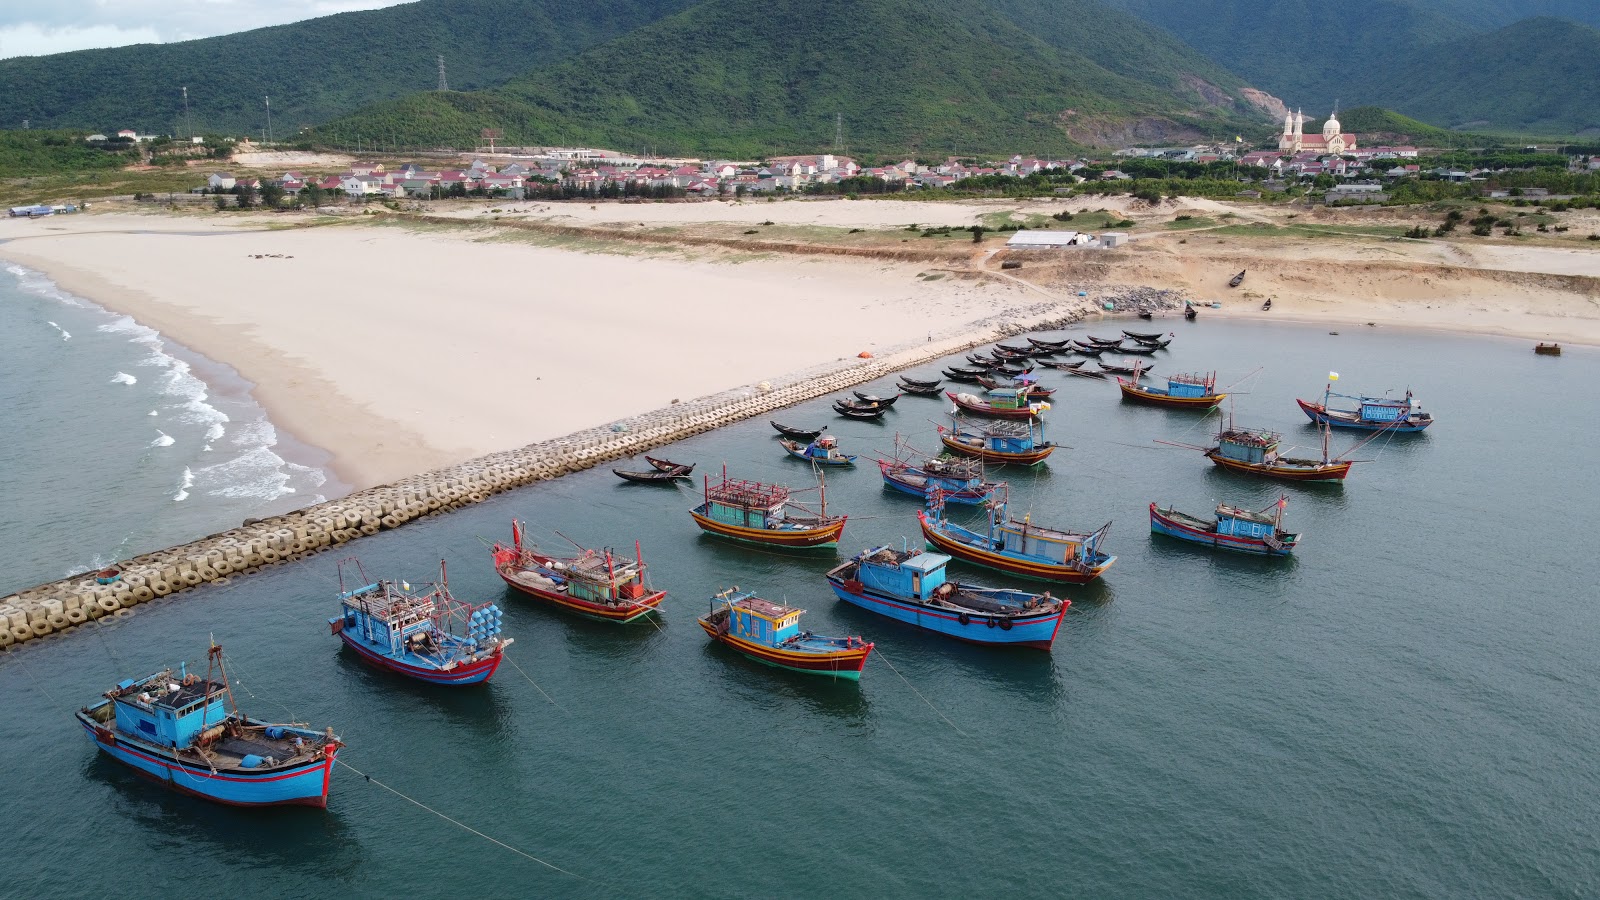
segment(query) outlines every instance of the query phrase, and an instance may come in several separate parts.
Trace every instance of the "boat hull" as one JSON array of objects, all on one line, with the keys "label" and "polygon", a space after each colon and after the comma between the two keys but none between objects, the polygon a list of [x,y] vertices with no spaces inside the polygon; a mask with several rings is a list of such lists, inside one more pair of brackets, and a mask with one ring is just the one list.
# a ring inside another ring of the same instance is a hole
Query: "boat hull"
[{"label": "boat hull", "polygon": [[1056,448],[1052,445],[1020,453],[1006,453],[984,448],[976,448],[965,445],[955,440],[949,434],[941,434],[941,440],[945,447],[964,456],[974,457],[989,463],[1029,466],[1037,465],[1043,462]]},{"label": "boat hull", "polygon": [[631,622],[647,614],[658,607],[666,595],[666,591],[655,591],[635,600],[613,606],[591,602],[568,596],[564,592],[544,590],[536,586],[523,583],[515,579],[515,566],[503,565],[497,566],[497,572],[508,586],[519,593],[559,609],[593,619],[624,624]]},{"label": "boat hull", "polygon": [[89,739],[100,751],[144,776],[164,784],[177,791],[227,805],[240,806],[268,806],[301,805],[325,808],[337,747],[327,753],[324,758],[292,767],[254,774],[236,772],[214,773],[206,766],[188,763],[163,752],[160,748],[117,735],[98,726],[81,711],[78,718]]},{"label": "boat hull", "polygon": [[1100,565],[1084,570],[1035,560],[1021,559],[976,547],[942,533],[932,525],[925,511],[919,511],[918,516],[924,538],[928,545],[958,560],[1018,576],[1049,582],[1068,584],[1086,584],[1100,577],[1113,564],[1115,557]]},{"label": "boat hull", "polygon": [[1306,483],[1340,483],[1346,478],[1353,463],[1348,461],[1300,466],[1288,466],[1251,463],[1227,458],[1214,451],[1209,451],[1205,454],[1215,465],[1226,470],[1255,476]]},{"label": "boat hull", "polygon": [[[1050,651],[1067,606],[1051,613],[1037,615],[1008,617],[969,613],[964,624],[959,611],[925,606],[877,592],[869,592],[859,581],[830,578],[829,583],[838,598],[848,603],[920,629],[975,644],[995,646],[1015,646]],[[1009,627],[1002,625],[1002,621],[1009,621]]]},{"label": "boat hull", "polygon": [[1125,400],[1166,408],[1207,411],[1221,403],[1228,395],[1224,393],[1192,398],[1186,397],[1173,397],[1166,394],[1153,392],[1119,378],[1119,387]]},{"label": "boat hull", "polygon": [[862,669],[874,645],[869,643],[857,648],[827,653],[805,653],[785,650],[754,643],[722,632],[713,624],[702,619],[698,622],[712,639],[757,662],[794,672],[854,681],[859,680]]},{"label": "boat hull", "polygon": [[[945,490],[943,496],[944,502],[968,505],[977,505],[983,503],[992,495],[990,491],[960,490]],[[882,475],[886,486],[898,491],[926,500],[930,492],[930,488],[901,480],[886,470]]]},{"label": "boat hull", "polygon": [[1338,411],[1329,411],[1321,404],[1308,402],[1297,398],[1296,402],[1311,421],[1319,425],[1326,424],[1332,427],[1368,431],[1387,431],[1397,433],[1418,433],[1423,431],[1433,423],[1433,419],[1417,420],[1402,420],[1398,422],[1364,422],[1356,418],[1354,414],[1342,414]]},{"label": "boat hull", "polygon": [[1023,408],[1019,409],[1003,408],[998,408],[985,404],[973,404],[962,400],[954,392],[946,392],[946,397],[952,401],[960,410],[982,417],[1023,420],[1036,418],[1036,413],[1031,409]]},{"label": "boat hull", "polygon": [[718,522],[707,517],[694,508],[689,511],[700,528],[710,534],[732,540],[761,546],[793,549],[836,548],[847,519],[843,517],[836,522],[816,528],[789,530],[763,529],[750,528]]},{"label": "boat hull", "polygon": [[1259,539],[1222,535],[1192,527],[1163,513],[1153,502],[1150,507],[1152,533],[1165,535],[1188,542],[1207,546],[1220,550],[1266,556],[1286,557],[1291,554],[1298,541],[1298,534],[1291,540],[1284,541],[1281,550],[1273,549]]},{"label": "boat hull", "polygon": [[347,630],[340,630],[340,636],[346,646],[358,653],[362,659],[375,667],[428,683],[454,686],[484,683],[491,679],[502,659],[502,653],[498,650],[488,657],[458,665],[448,669],[412,665],[385,655],[366,644]]}]

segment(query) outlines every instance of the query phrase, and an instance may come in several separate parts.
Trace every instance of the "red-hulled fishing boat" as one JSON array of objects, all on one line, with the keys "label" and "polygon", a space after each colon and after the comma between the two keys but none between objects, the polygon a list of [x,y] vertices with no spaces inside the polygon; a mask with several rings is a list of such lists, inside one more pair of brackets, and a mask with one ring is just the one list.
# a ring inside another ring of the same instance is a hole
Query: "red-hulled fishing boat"
[{"label": "red-hulled fishing boat", "polygon": [[561,609],[599,620],[626,624],[645,615],[659,606],[667,593],[649,587],[641,549],[636,542],[636,559],[618,555],[609,549],[598,551],[578,547],[578,555],[561,556],[544,553],[525,545],[522,522],[513,519],[513,543],[509,546],[497,542],[492,549],[495,568],[507,585],[523,594]]}]

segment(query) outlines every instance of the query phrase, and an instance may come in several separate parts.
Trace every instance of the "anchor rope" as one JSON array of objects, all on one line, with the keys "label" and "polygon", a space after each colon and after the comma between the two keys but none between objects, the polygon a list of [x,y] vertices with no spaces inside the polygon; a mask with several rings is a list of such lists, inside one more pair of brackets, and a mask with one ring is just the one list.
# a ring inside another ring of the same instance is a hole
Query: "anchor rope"
[{"label": "anchor rope", "polygon": [[906,684],[909,689],[931,709],[951,728],[964,738],[970,736],[957,726],[910,682],[892,663],[880,650],[876,656],[883,661]]},{"label": "anchor rope", "polygon": [[502,651],[502,658],[509,663],[537,690],[546,700],[559,709],[565,710],[565,708],[555,701],[518,665],[516,661],[507,654]]},{"label": "anchor rope", "polygon": [[553,870],[584,881],[593,880],[555,865],[473,828],[450,816],[433,808],[360,770],[348,764],[345,760],[336,758],[335,762],[374,784],[468,832],[518,855]]}]

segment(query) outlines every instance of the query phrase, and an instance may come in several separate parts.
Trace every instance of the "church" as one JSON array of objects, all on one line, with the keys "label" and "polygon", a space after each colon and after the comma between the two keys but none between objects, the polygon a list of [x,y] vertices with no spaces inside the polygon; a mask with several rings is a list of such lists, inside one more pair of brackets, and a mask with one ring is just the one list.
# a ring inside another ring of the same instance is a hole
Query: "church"
[{"label": "church", "polygon": [[1321,135],[1304,135],[1303,128],[1306,118],[1300,111],[1286,115],[1283,132],[1280,138],[1279,150],[1286,155],[1305,152],[1336,155],[1356,150],[1356,136],[1343,134],[1335,111],[1324,124]]}]

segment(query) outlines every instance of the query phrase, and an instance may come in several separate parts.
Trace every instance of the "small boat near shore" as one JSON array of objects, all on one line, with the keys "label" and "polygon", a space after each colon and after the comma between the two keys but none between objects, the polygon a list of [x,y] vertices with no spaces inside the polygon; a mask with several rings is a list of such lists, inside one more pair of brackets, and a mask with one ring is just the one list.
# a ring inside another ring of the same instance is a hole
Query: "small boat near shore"
[{"label": "small boat near shore", "polygon": [[959,410],[979,416],[1010,419],[1034,419],[1050,408],[1049,402],[1033,402],[1025,389],[1004,388],[988,390],[982,398],[972,394],[947,391],[946,395]]},{"label": "small boat near shore", "polygon": [[1124,330],[1121,333],[1126,337],[1133,340],[1146,343],[1159,341],[1165,336],[1160,333],[1143,333]]},{"label": "small boat near shore", "polygon": [[672,484],[680,480],[690,480],[694,468],[694,464],[680,464],[668,460],[645,456],[645,460],[651,467],[650,471],[633,471],[617,469],[612,470],[618,477],[633,483],[662,484]]},{"label": "small boat near shore", "polygon": [[840,416],[861,420],[881,420],[890,407],[851,400],[836,399],[833,403],[833,408]]},{"label": "small boat near shore", "polygon": [[1110,363],[1101,360],[1096,362],[1100,370],[1106,373],[1134,377],[1143,377],[1149,375],[1152,370],[1137,363],[1122,365]]},{"label": "small boat near shore", "polygon": [[706,533],[740,542],[783,549],[806,549],[835,547],[844,528],[847,516],[831,516],[827,514],[825,482],[819,481],[820,508],[814,512],[795,501],[789,487],[728,478],[725,468],[719,481],[714,483],[706,476],[704,502],[689,511],[697,525]]},{"label": "small boat near shore", "polygon": [[852,391],[854,396],[859,403],[875,405],[886,408],[892,407],[899,398],[900,394],[885,398],[857,391]]},{"label": "small boat near shore", "polygon": [[1560,356],[1562,352],[1561,347],[1559,343],[1547,343],[1539,342],[1534,349],[1535,355],[1541,355]]},{"label": "small boat near shore", "polygon": [[930,632],[977,644],[1028,647],[1049,651],[1070,601],[1030,591],[978,586],[947,580],[948,555],[918,550],[895,550],[885,545],[864,551],[830,570],[825,577],[838,598],[853,605]]},{"label": "small boat near shore", "polygon": [[791,427],[769,419],[769,424],[784,437],[794,440],[810,442],[820,436],[825,429],[808,429]]},{"label": "small boat near shore", "polygon": [[1074,362],[1054,362],[1041,360],[1039,363],[1049,369],[1075,371],[1081,369],[1088,360],[1078,360]]},{"label": "small boat near shore", "polygon": [[1027,337],[1028,342],[1034,347],[1041,350],[1047,350],[1053,353],[1061,352],[1065,350],[1070,341],[1067,338],[1059,341],[1050,341],[1031,337]]},{"label": "small boat near shore", "polygon": [[930,385],[914,384],[902,380],[895,386],[904,393],[919,396],[929,396],[936,397],[942,394],[941,382],[935,382]]},{"label": "small boat near shore", "polygon": [[522,523],[514,519],[512,523],[513,541],[511,545],[496,543],[491,550],[495,570],[509,587],[526,596],[559,609],[593,619],[623,624],[639,619],[659,606],[667,593],[649,587],[641,549],[636,541],[635,559],[616,554],[610,550],[596,551],[575,545],[578,554],[561,556],[545,553],[525,544]]},{"label": "small boat near shore", "polygon": [[[440,564],[440,581],[415,591],[408,583],[368,579],[359,561],[351,557],[339,563],[340,613],[328,620],[330,631],[368,663],[382,669],[428,683],[455,686],[485,683],[492,677],[513,639],[501,637],[501,611],[494,603],[472,604],[456,600],[449,591],[444,560]],[[356,586],[346,589],[346,566],[356,575]]]},{"label": "small boat near shore", "polygon": [[780,437],[780,443],[792,457],[816,464],[830,466],[853,466],[857,456],[845,454],[838,449],[837,440],[829,435],[824,435],[807,444]]},{"label": "small boat near shore", "polygon": [[1278,557],[1289,556],[1299,543],[1302,534],[1283,531],[1281,525],[1287,497],[1281,497],[1276,503],[1260,511],[1252,511],[1226,504],[1218,504],[1211,521],[1177,511],[1171,507],[1162,508],[1153,502],[1149,504],[1152,532],[1222,550]]},{"label": "small boat near shore", "polygon": [[1166,387],[1139,384],[1137,379],[1117,378],[1123,399],[1166,408],[1206,411],[1213,409],[1227,397],[1227,392],[1216,392],[1216,373],[1208,373],[1168,375]]},{"label": "small boat near shore", "polygon": [[1228,285],[1231,288],[1236,288],[1241,285],[1245,277],[1247,270],[1242,270],[1238,274],[1234,276],[1229,280]]},{"label": "small boat near shore", "polygon": [[952,426],[948,429],[938,426],[941,441],[947,449],[957,454],[974,457],[988,464],[1032,466],[1041,464],[1058,446],[1043,439],[1043,423],[1034,421],[995,420],[974,422],[952,415]]},{"label": "small boat near shore", "polygon": [[985,373],[986,369],[949,368],[942,371],[947,380],[963,383],[976,383],[979,376]]},{"label": "small boat near shore", "polygon": [[708,614],[697,620],[710,638],[757,662],[794,672],[858,681],[862,670],[875,644],[856,636],[827,637],[800,630],[799,622],[804,610],[759,598],[752,592],[743,592],[736,586],[715,594],[710,600]]},{"label": "small boat near shore", "polygon": [[1020,521],[1008,518],[1006,492],[1002,491],[986,505],[989,520],[987,530],[982,533],[950,522],[945,516],[945,504],[937,492],[918,516],[924,538],[932,547],[956,559],[1015,575],[1058,583],[1084,584],[1098,578],[1115,563],[1117,557],[1101,552],[1099,548],[1109,531],[1110,521],[1094,532],[1081,533],[1034,525],[1028,518]]},{"label": "small boat near shore", "polygon": [[933,379],[929,380],[917,379],[902,374],[898,377],[899,383],[914,385],[920,388],[929,389],[937,388],[940,384],[940,379]]},{"label": "small boat near shore", "polygon": [[232,806],[308,805],[325,809],[337,752],[345,745],[329,727],[322,732],[296,723],[276,723],[245,716],[234,701],[220,646],[213,644],[208,651],[207,673],[203,677],[188,672],[186,665],[165,669],[141,678],[124,680],[106,692],[103,699],[82,708],[75,717],[91,742],[103,753],[143,775],[180,792]]},{"label": "small boat near shore", "polygon": [[977,383],[989,390],[1004,390],[1011,389],[1025,391],[1028,402],[1048,401],[1055,393],[1054,389],[1043,388],[1037,382],[1037,377],[1030,375],[1015,377],[997,378],[989,376],[980,376]]}]

